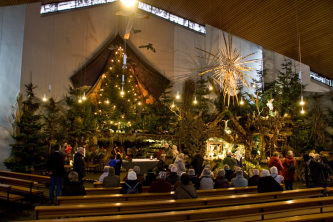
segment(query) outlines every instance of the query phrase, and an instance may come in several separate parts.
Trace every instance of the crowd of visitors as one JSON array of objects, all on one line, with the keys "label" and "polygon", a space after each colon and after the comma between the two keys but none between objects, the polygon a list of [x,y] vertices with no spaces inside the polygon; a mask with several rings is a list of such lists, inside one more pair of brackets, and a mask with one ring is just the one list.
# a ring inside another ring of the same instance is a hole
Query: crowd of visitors
[{"label": "crowd of visitors", "polygon": [[[133,169],[129,169],[121,185],[119,178],[122,159],[119,153],[112,154],[107,166],[104,167],[104,171],[99,178],[104,187],[121,187],[120,194],[129,194],[142,193],[142,186],[150,186],[149,193],[160,193],[174,191],[174,199],[197,198],[197,190],[207,190],[232,187],[258,186],[257,187],[259,193],[279,191],[283,190],[281,184],[284,183],[286,190],[292,190],[295,177],[296,162],[292,151],[288,151],[286,157],[281,161],[279,157],[279,153],[275,152],[268,162],[269,170],[251,169],[251,178],[248,173],[242,170],[242,157],[240,152],[236,152],[234,156],[230,151],[223,161],[223,169],[212,169],[210,165],[204,164],[204,159],[200,154],[196,154],[191,161],[186,163],[186,158],[183,153],[179,153],[175,145],[170,148],[167,142],[162,150],[158,152],[159,160],[155,173],[153,168],[142,174],[139,166],[134,166]],[[56,145],[53,152],[49,157],[47,165],[50,176],[50,203],[57,202],[57,197],[61,195],[62,188],[62,195],[85,195],[85,190],[82,181],[85,176],[84,148],[79,147],[74,157],[73,171],[66,177],[65,174],[64,164],[66,159],[61,152],[61,146]],[[329,166],[313,158],[308,153],[303,156],[304,162],[304,175],[307,187],[313,187],[326,186],[326,181],[333,173]],[[56,195],[53,194],[56,189]],[[64,176],[67,180],[63,180]]]}]

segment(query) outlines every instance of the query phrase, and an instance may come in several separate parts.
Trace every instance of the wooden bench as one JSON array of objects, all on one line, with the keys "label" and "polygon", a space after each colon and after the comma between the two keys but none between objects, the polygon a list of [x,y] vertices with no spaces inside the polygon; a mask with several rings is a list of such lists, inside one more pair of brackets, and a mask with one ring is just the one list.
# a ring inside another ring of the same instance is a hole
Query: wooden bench
[{"label": "wooden bench", "polygon": [[81,202],[80,204],[53,206],[43,206],[35,208],[36,214],[36,220],[40,217],[58,217],[59,215],[64,216],[82,216],[101,215],[124,214],[136,213],[155,212],[163,211],[184,210],[225,206],[238,205],[252,203],[275,201],[317,196],[321,196],[323,189],[321,188],[315,188],[313,189],[295,190],[289,191],[266,193],[223,196],[190,199],[174,200],[157,200],[145,199],[148,201],[134,201],[118,203],[111,199],[109,199],[109,203],[94,203],[96,204],[88,203],[86,204]]},{"label": "wooden bench", "polygon": [[331,213],[323,213],[307,215],[298,216],[294,216],[283,218],[273,219],[269,220],[265,220],[265,221],[270,222],[282,222],[280,221],[287,222],[297,222],[301,221],[312,222],[329,222],[333,221],[333,212],[329,212]]},{"label": "wooden bench", "polygon": [[42,202],[43,200],[43,191],[41,190],[33,189],[33,186],[34,182],[29,180],[18,179],[9,177],[0,176],[0,184],[6,184],[11,185],[11,189],[13,193],[27,194],[31,197],[30,198],[34,195],[40,195],[41,197]]},{"label": "wooden bench", "polygon": [[[93,183],[94,188],[103,188],[103,183],[101,182],[97,182],[99,181]],[[120,181],[120,185],[121,187],[124,183],[124,181]]]},{"label": "wooden bench", "polygon": [[4,184],[0,184],[0,199],[3,199],[7,201],[21,201],[21,204],[24,198],[23,196],[17,195],[11,193],[11,186],[9,185]]},{"label": "wooden bench", "polygon": [[[320,197],[318,198],[310,198],[294,200],[272,202],[268,203],[252,204],[237,206],[217,207],[205,209],[200,209],[190,210],[161,212],[157,213],[152,212],[139,214],[105,216],[98,216],[82,218],[72,218],[56,220],[42,220],[39,222],[50,221],[66,222],[75,221],[93,221],[97,222],[102,221],[126,221],[145,222],[149,220],[149,222],[158,221],[156,222],[177,221],[211,221],[215,220],[224,221],[258,221],[270,219],[290,217],[291,216],[299,216],[333,212],[333,197]],[[102,213],[99,215],[109,215],[111,210],[117,210],[108,208],[108,204],[98,205]],[[62,211],[55,215],[52,217],[64,216],[68,215],[68,205],[66,206],[57,206],[51,208],[62,208]],[[82,205],[76,205],[76,216],[84,216],[86,212]],[[91,215],[98,215],[92,211],[89,210]],[[162,206],[160,210],[165,210]],[[53,214],[49,210],[49,215]],[[132,209],[134,214],[135,209]],[[144,210],[149,211],[149,208]],[[90,205],[93,207],[97,205]]]},{"label": "wooden bench", "polygon": [[0,176],[2,176],[14,178],[26,180],[30,180],[34,182],[34,186],[39,187],[45,187],[45,184],[50,182],[50,178],[49,176],[45,176],[30,174],[20,173],[16,172],[0,171]]},{"label": "wooden bench", "polygon": [[[153,193],[131,194],[113,194],[97,195],[75,196],[62,196],[58,197],[58,202],[59,200],[60,205],[66,204],[89,203],[101,203],[120,202],[131,201],[154,200],[171,200],[174,192],[170,193]],[[253,187],[235,188],[226,188],[210,190],[197,190],[198,197],[207,197],[225,195],[241,194],[248,193],[257,193],[257,187]],[[321,192],[325,189],[321,188],[317,188],[319,194]]]},{"label": "wooden bench", "polygon": [[[111,194],[120,194],[121,187],[112,187],[108,188],[85,188],[87,196],[88,195],[94,195]],[[143,186],[142,188],[142,192],[145,193],[147,193],[149,189],[149,186]]]}]

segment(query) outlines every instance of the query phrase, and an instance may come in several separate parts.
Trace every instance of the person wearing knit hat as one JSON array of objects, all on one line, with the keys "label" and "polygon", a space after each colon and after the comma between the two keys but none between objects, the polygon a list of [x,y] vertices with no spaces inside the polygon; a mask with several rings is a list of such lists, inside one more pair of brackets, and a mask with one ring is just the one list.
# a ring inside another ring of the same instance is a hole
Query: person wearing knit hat
[{"label": "person wearing knit hat", "polygon": [[236,187],[244,187],[248,186],[248,180],[244,178],[243,173],[243,172],[244,171],[240,170],[236,172],[236,177],[231,180],[231,186]]},{"label": "person wearing knit hat", "polygon": [[[141,183],[137,180],[137,174],[133,171],[129,171],[127,176],[127,180],[125,180],[125,182],[122,186],[121,190],[120,191],[121,194],[138,193],[142,193],[142,187]],[[129,192],[129,190],[133,190],[136,189],[136,192]]]},{"label": "person wearing knit hat", "polygon": [[209,190],[214,188],[214,182],[211,176],[211,172],[210,168],[204,168],[203,172],[201,177],[196,184],[196,188],[200,189],[201,190]]},{"label": "person wearing knit hat", "polygon": [[172,165],[170,171],[171,169],[171,173],[167,176],[166,181],[168,181],[171,185],[175,185],[177,181],[181,180],[180,179],[180,177],[177,173],[177,167],[174,165]]},{"label": "person wearing knit hat", "polygon": [[214,187],[214,189],[223,188],[229,188],[230,186],[228,179],[226,179],[225,174],[225,170],[221,169],[218,172],[215,182]]},{"label": "person wearing knit hat", "polygon": [[283,191],[283,189],[277,181],[271,176],[269,171],[265,169],[263,169],[261,174],[262,176],[259,180],[257,190],[258,188],[258,192],[261,193],[270,192]]},{"label": "person wearing knit hat", "polygon": [[165,181],[166,177],[166,173],[162,171],[160,171],[158,176],[158,180],[154,181],[150,186],[149,190],[147,191],[150,193],[156,193],[171,192],[171,184],[169,182]]}]

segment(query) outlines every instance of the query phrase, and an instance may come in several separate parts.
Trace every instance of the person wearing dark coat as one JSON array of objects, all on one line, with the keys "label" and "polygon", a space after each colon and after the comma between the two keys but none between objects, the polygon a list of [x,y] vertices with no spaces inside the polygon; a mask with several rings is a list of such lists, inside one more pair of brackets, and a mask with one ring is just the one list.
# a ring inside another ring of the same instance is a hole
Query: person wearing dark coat
[{"label": "person wearing dark coat", "polygon": [[148,170],[146,176],[144,183],[144,186],[150,186],[155,180],[156,182],[156,176],[152,170]]},{"label": "person wearing dark coat", "polygon": [[160,171],[166,171],[165,159],[165,155],[162,155],[159,160],[156,171],[156,175],[158,175]]},{"label": "person wearing dark coat", "polygon": [[326,182],[325,173],[326,171],[329,175],[333,175],[332,169],[328,166],[328,165],[312,160],[308,154],[305,154],[303,157],[305,164],[305,176],[306,184],[307,188],[320,187],[326,187]]},{"label": "person wearing dark coat", "polygon": [[259,180],[260,180],[259,171],[258,169],[254,169],[253,171],[253,175],[250,179],[249,177],[248,184],[248,186],[258,186]]},{"label": "person wearing dark coat", "polygon": [[177,168],[176,166],[172,166],[171,169],[171,173],[166,177],[166,181],[170,183],[171,185],[175,185],[178,180],[179,182],[180,178],[177,174]]},{"label": "person wearing dark coat", "polygon": [[181,186],[176,189],[174,194],[173,199],[188,199],[197,198],[197,194],[196,190],[194,186],[190,181],[190,177],[187,173],[183,173],[181,176]]},{"label": "person wearing dark coat", "polygon": [[199,154],[196,154],[191,162],[191,164],[190,164],[195,171],[196,175],[199,176],[200,176],[203,168],[203,164],[204,160],[202,156],[198,153]]},{"label": "person wearing dark coat", "polygon": [[120,154],[117,154],[116,156],[116,160],[120,160],[118,161],[116,161],[116,163],[114,167],[115,171],[115,175],[120,176],[120,172],[122,164],[122,159]]},{"label": "person wearing dark coat", "polygon": [[258,193],[263,193],[270,192],[283,191],[283,189],[280,185],[270,174],[268,170],[263,170],[262,172],[262,176],[259,181],[257,189],[258,191]]},{"label": "person wearing dark coat", "polygon": [[55,151],[49,156],[47,163],[47,169],[50,176],[50,177],[49,200],[51,204],[54,200],[54,190],[56,186],[56,198],[61,195],[60,194],[62,186],[62,181],[65,173],[64,164],[64,158],[61,152],[60,153],[61,146],[58,144],[54,146]]},{"label": "person wearing dark coat", "polygon": [[224,167],[225,172],[225,176],[228,180],[230,183],[232,178],[233,178],[234,173],[231,169],[230,171],[229,165],[225,164]]},{"label": "person wearing dark coat", "polygon": [[85,168],[84,153],[84,148],[80,147],[77,150],[77,152],[74,157],[74,163],[73,170],[78,173],[78,176],[80,183],[85,176],[86,174]]},{"label": "person wearing dark coat", "polygon": [[166,173],[162,171],[161,171],[158,176],[158,180],[154,181],[150,186],[149,190],[147,191],[150,193],[158,193],[171,192],[171,184],[169,182],[165,181],[166,177]]},{"label": "person wearing dark coat", "polygon": [[195,170],[193,169],[189,169],[189,172],[188,172],[191,178],[191,182],[194,184],[196,184],[199,179],[197,175],[195,174]]},{"label": "person wearing dark coat", "polygon": [[68,175],[70,181],[64,184],[63,193],[62,191],[63,196],[77,196],[86,195],[86,192],[84,186],[79,182],[78,178],[78,174],[74,171]]},{"label": "person wearing dark coat", "polygon": [[128,178],[122,186],[121,191],[120,189],[120,194],[127,194],[130,187],[133,188],[137,189],[137,193],[142,193],[142,187],[141,183],[137,180],[137,174],[133,171],[129,171],[127,177]]},{"label": "person wearing dark coat", "polygon": [[225,170],[221,169],[218,172],[214,185],[214,189],[224,188],[228,188],[230,187],[230,183],[229,182],[227,178],[226,180],[225,174]]}]

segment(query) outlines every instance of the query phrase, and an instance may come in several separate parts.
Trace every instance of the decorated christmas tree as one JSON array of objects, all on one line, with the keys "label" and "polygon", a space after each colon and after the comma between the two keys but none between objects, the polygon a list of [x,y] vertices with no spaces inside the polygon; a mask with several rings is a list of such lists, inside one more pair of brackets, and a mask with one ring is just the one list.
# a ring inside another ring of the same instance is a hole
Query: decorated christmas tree
[{"label": "decorated christmas tree", "polygon": [[128,132],[140,127],[141,122],[141,114],[144,110],[144,106],[147,100],[143,95],[143,88],[138,82],[134,74],[133,68],[129,65],[130,61],[125,58],[123,50],[120,46],[116,51],[113,58],[109,62],[109,68],[101,77],[100,82],[100,86],[95,95],[97,108],[94,113],[98,118],[98,122],[99,130],[106,132]]},{"label": "decorated christmas tree", "polygon": [[12,149],[10,160],[4,162],[11,163],[12,171],[25,172],[33,172],[41,169],[45,166],[45,162],[48,151],[46,144],[44,135],[42,131],[41,115],[36,114],[40,106],[40,101],[36,96],[35,98],[34,90],[36,87],[32,83],[25,85],[26,89],[26,99],[23,101],[22,114],[21,118],[15,122],[19,130],[18,134],[13,136],[15,140],[15,143],[11,145]]}]

